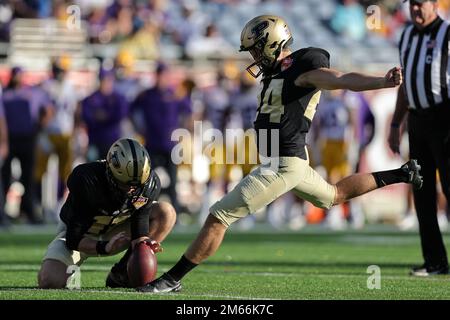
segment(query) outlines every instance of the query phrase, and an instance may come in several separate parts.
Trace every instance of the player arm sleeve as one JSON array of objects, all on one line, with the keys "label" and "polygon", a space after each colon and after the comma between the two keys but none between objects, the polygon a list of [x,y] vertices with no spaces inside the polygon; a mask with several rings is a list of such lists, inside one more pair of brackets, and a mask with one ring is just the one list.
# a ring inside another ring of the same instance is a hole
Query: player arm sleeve
[{"label": "player arm sleeve", "polygon": [[145,207],[138,210],[132,215],[131,220],[131,239],[132,241],[141,237],[148,237],[149,235],[149,218],[150,214],[151,206]]},{"label": "player arm sleeve", "polygon": [[61,211],[61,219],[65,222],[67,227],[66,234],[66,247],[70,250],[78,250],[78,246],[81,240],[92,224],[93,215],[89,213],[89,209],[86,205],[87,201],[83,186],[83,181],[77,177],[76,170],[69,176],[68,183],[68,187],[70,192],[68,198]]}]

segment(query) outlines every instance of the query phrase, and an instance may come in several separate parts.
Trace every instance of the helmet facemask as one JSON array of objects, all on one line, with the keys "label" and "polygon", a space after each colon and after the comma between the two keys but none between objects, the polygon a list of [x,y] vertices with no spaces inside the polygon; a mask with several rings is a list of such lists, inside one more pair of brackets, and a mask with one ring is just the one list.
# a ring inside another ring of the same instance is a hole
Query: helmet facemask
[{"label": "helmet facemask", "polygon": [[[248,51],[253,58],[254,62],[246,68],[247,72],[248,72],[255,78],[259,77],[264,71],[268,69],[267,63],[270,61],[264,57],[264,53],[263,51],[265,46],[267,42],[267,38],[268,34],[267,33],[266,37],[258,41],[252,46],[248,48],[241,47],[240,51]],[[251,69],[256,66],[259,69],[255,72]]]},{"label": "helmet facemask", "polygon": [[142,194],[143,191],[148,184],[150,180],[150,175],[148,178],[143,184],[138,183],[130,182],[126,184],[121,182],[114,178],[114,176],[108,165],[107,168],[107,179],[115,197],[116,197],[122,201],[129,199],[132,200]]}]

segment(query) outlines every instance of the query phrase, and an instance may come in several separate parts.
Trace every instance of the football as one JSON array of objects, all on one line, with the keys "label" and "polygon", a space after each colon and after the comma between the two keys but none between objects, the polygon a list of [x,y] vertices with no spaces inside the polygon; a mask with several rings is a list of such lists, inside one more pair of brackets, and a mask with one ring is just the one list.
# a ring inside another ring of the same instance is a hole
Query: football
[{"label": "football", "polygon": [[157,271],[157,261],[156,256],[151,247],[149,243],[145,242],[141,242],[136,245],[128,261],[127,266],[127,271],[130,283],[132,287],[136,288],[144,285],[150,282],[155,278]]}]

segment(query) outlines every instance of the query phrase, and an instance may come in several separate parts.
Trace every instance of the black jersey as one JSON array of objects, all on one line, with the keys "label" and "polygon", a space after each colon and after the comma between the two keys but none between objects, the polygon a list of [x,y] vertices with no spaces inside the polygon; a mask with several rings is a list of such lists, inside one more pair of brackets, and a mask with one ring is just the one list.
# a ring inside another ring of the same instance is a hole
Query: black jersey
[{"label": "black jersey", "polygon": [[[254,125],[257,133],[259,153],[264,156],[295,156],[306,160],[305,143],[306,135],[310,128],[320,97],[321,91],[313,87],[305,88],[296,86],[294,82],[299,75],[318,68],[329,68],[329,62],[330,56],[328,52],[322,49],[310,47],[298,50],[284,59],[276,71],[270,76],[263,77],[262,88],[259,98],[259,105]],[[275,149],[274,143],[278,143],[278,153]],[[282,66],[288,67],[281,71]]]},{"label": "black jersey", "polygon": [[148,235],[149,225],[149,206],[156,200],[160,192],[160,182],[158,176],[152,171],[149,183],[143,190],[140,195],[130,199],[120,198],[112,189],[107,179],[106,168],[106,161],[91,162],[79,165],[73,171],[69,177],[67,183],[69,191],[68,197],[61,210],[60,217],[63,222],[67,225],[66,240],[66,246],[71,250],[77,250],[79,242],[86,235],[97,236],[105,233],[111,228],[131,219],[131,235],[133,239]]}]

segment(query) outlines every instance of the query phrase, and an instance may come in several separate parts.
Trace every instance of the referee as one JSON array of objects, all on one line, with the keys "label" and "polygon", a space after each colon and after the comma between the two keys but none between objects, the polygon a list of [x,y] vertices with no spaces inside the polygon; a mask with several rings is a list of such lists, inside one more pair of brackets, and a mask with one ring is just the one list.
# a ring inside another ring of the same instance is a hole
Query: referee
[{"label": "referee", "polygon": [[438,224],[437,213],[436,169],[438,170],[444,194],[450,204],[450,114],[449,51],[450,31],[449,23],[441,19],[437,13],[438,4],[436,0],[409,0],[409,7],[412,23],[404,29],[399,45],[400,59],[404,74],[404,82],[399,89],[388,141],[391,149],[394,153],[399,153],[400,131],[400,126],[408,112],[408,127],[410,150],[410,158],[417,159],[422,166],[422,172],[424,179],[423,187],[419,190],[414,190],[414,199],[419,225],[424,265],[412,269],[411,275],[420,276],[428,276],[448,273],[448,261],[446,251]]}]

